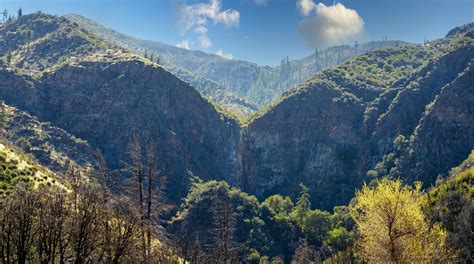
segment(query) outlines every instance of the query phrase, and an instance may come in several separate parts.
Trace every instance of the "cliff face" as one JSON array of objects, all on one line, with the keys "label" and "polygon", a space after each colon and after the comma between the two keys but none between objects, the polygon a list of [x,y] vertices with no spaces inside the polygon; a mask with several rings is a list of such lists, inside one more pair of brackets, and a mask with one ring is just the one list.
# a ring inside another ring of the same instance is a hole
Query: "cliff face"
[{"label": "cliff face", "polygon": [[361,183],[362,173],[367,170],[367,161],[362,158],[367,146],[363,129],[363,108],[360,101],[353,97],[347,95],[332,82],[318,82],[309,84],[308,88],[299,91],[279,104],[264,116],[255,120],[244,131],[242,146],[242,183],[244,190],[264,196],[274,193],[297,194],[296,186],[302,182],[314,190],[313,199],[318,206],[328,206],[333,203],[327,199],[329,194],[335,200],[342,199],[346,200],[353,195],[353,187]]},{"label": "cliff face", "polygon": [[111,165],[116,168],[120,167],[121,162],[128,160],[127,155],[132,138],[136,135],[142,139],[146,145],[157,147],[161,169],[169,178],[169,186],[177,187],[172,195],[181,196],[188,179],[188,170],[205,179],[224,179],[232,181],[228,176],[233,168],[232,152],[234,152],[238,126],[235,121],[222,116],[191,87],[156,65],[127,54],[92,55],[77,63],[66,65],[50,75],[46,75],[41,79],[43,95],[42,100],[48,110],[38,115],[90,142],[92,146],[100,148],[108,158]]},{"label": "cliff face", "polygon": [[[106,50],[107,44],[99,39],[92,44],[99,49],[88,49],[79,57],[71,57],[66,61],[54,65],[43,70],[39,76],[25,69],[22,64],[12,62],[2,64],[0,75],[2,79],[0,94],[2,100],[36,116],[42,121],[49,121],[55,126],[66,130],[77,137],[88,141],[92,148],[97,148],[102,151],[112,169],[122,168],[125,162],[129,161],[129,149],[134,136],[139,137],[145,147],[157,147],[161,171],[167,176],[170,198],[177,200],[185,193],[190,172],[204,179],[225,179],[233,183],[232,172],[235,168],[237,154],[235,149],[238,132],[237,122],[219,113],[189,85],[175,77],[156,64],[137,56],[112,50]],[[65,34],[73,54],[77,51],[76,30],[63,32],[62,28],[76,28],[73,24],[57,17],[40,14],[33,14],[28,21],[54,20],[51,24],[57,23],[56,31],[47,33],[41,40],[46,46],[59,40],[56,36]],[[24,44],[8,48],[13,54],[21,53],[18,49],[24,49]],[[34,58],[38,56],[37,49],[30,47],[29,57]],[[82,31],[86,40],[94,37]],[[0,29],[5,33],[9,25]],[[11,23],[23,23],[20,19]]]},{"label": "cliff face", "polygon": [[[474,147],[474,71],[472,67],[473,60],[471,58],[471,64],[463,71],[451,82],[444,86],[435,100],[426,111],[417,128],[414,134],[413,147],[413,163],[417,166],[411,171],[410,175],[414,180],[418,180],[430,183],[434,182],[436,176],[447,171],[457,163],[469,154]],[[474,54],[471,50],[471,56]]]},{"label": "cliff face", "polygon": [[[94,163],[93,149],[100,148],[112,169],[120,169],[129,159],[128,153],[133,137],[138,135],[144,145],[157,147],[160,171],[168,178],[167,193],[176,202],[187,192],[190,172],[204,179],[222,179],[251,193],[264,197],[276,192],[297,197],[299,182],[305,183],[310,188],[314,206],[327,209],[339,204],[346,204],[363,181],[371,180],[366,173],[373,168],[385,168],[383,175],[393,175],[409,181],[423,180],[428,187],[441,174],[462,161],[474,146],[473,71],[474,43],[469,30],[431,43],[427,46],[406,46],[374,51],[322,72],[284,95],[259,113],[249,124],[240,126],[236,121],[220,113],[193,88],[156,64],[137,56],[111,49],[110,45],[62,18],[40,14],[33,14],[0,26],[0,48],[4,52],[0,61],[0,100],[52,124],[22,121],[35,119],[25,113],[14,118],[10,136],[15,142],[25,135],[34,135],[31,141],[45,150],[34,153],[56,170],[62,170],[64,162],[48,161],[51,156],[68,157],[80,164]],[[392,143],[400,134],[406,137],[403,151]],[[35,30],[29,42],[16,32]],[[44,145],[45,141],[54,143],[52,149]],[[50,136],[42,137],[36,128]],[[74,136],[87,141],[75,140]]]},{"label": "cliff face", "polygon": [[[409,182],[421,179],[427,187],[433,183],[438,175],[447,173],[449,169],[464,159],[474,147],[472,131],[474,113],[472,101],[474,97],[471,65],[474,58],[473,40],[468,36],[439,40],[426,47],[413,47],[380,51],[361,56],[336,68],[323,72],[304,84],[285,95],[283,99],[243,129],[240,147],[242,155],[242,170],[238,173],[243,189],[263,197],[273,193],[282,193],[297,196],[299,182],[306,184],[312,192],[312,201],[317,207],[330,208],[336,204],[347,203],[360,183],[373,179],[366,174],[378,163],[388,166],[387,174],[402,178]],[[393,142],[400,134],[408,139],[402,153],[397,154],[397,147]]]}]

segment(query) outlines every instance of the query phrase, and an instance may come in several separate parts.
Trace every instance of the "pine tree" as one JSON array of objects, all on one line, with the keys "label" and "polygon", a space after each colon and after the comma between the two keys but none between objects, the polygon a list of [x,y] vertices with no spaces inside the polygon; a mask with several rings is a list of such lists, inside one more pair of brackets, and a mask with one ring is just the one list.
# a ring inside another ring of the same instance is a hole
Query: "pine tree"
[{"label": "pine tree", "polygon": [[23,13],[22,12],[22,8],[19,8],[18,13],[17,14],[18,18],[22,17]]},{"label": "pine tree", "polygon": [[309,188],[308,188],[302,183],[300,183],[300,189],[301,187],[300,196],[292,213],[292,217],[300,224],[300,227],[303,223],[303,221],[305,216],[311,209],[311,205],[309,192]]},{"label": "pine tree", "polygon": [[6,9],[5,8],[2,12],[2,18],[3,16],[2,20],[4,24],[5,23],[8,21],[9,13],[8,15],[8,10]]}]

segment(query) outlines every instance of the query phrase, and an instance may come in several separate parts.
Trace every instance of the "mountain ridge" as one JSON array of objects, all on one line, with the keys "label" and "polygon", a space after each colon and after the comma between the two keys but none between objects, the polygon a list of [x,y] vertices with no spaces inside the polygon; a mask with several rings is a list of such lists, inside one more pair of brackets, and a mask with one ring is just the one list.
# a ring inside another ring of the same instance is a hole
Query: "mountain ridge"
[{"label": "mountain ridge", "polygon": [[[470,88],[462,78],[450,89],[441,89],[456,79],[461,72],[470,78],[473,70],[468,66],[474,57],[472,37],[465,33],[452,37],[431,42],[424,46],[402,46],[383,49],[359,55],[335,67],[324,70],[274,101],[244,125],[221,113],[192,87],[159,65],[144,58],[119,49],[109,49],[110,44],[101,39],[85,36],[92,44],[78,45],[71,43],[72,53],[85,50],[76,47],[90,47],[80,57],[53,64],[42,71],[40,75],[22,70],[23,64],[8,63],[4,54],[0,69],[0,97],[7,103],[38,117],[39,121],[47,121],[88,142],[90,146],[101,150],[112,168],[117,169],[129,158],[127,154],[133,136],[140,136],[144,144],[157,146],[161,171],[168,173],[170,194],[175,202],[183,197],[189,187],[191,174],[207,180],[224,180],[262,199],[276,192],[296,198],[300,182],[306,183],[311,190],[312,203],[319,208],[331,208],[335,205],[347,203],[358,186],[371,179],[372,171],[384,175],[404,172],[403,166],[426,170],[425,183],[430,184],[453,163],[458,163],[462,153],[474,148],[470,131],[472,112]],[[442,116],[443,122],[436,121],[441,114],[423,120],[425,110],[436,97],[447,99],[439,100],[467,118],[457,120],[451,115]],[[443,146],[443,153],[460,152],[450,160],[443,159],[423,132],[435,127],[450,136],[449,142],[443,141],[442,134],[437,135]],[[77,27],[67,20],[45,16],[69,24],[58,28],[72,31],[56,32],[61,36],[77,33]],[[416,171],[406,170],[405,180],[420,180]],[[427,169],[415,164],[425,162],[439,165]],[[20,38],[19,50],[25,49],[25,39]],[[45,15],[37,14],[28,18],[37,18],[40,23]],[[2,24],[0,32],[5,35],[10,34]],[[451,102],[451,97],[459,98],[459,106]],[[417,126],[421,126],[419,138],[414,132]],[[36,49],[32,48],[28,56],[35,56]],[[47,44],[52,39],[45,38],[42,44]],[[8,23],[19,23],[23,21],[15,20]],[[468,89],[466,95],[459,92]]]},{"label": "mountain ridge", "polygon": [[[259,65],[255,63],[241,60],[229,60],[214,54],[209,54],[201,51],[183,49],[157,41],[139,39],[116,31],[110,28],[105,27],[92,20],[76,14],[70,14],[63,16],[84,28],[123,48],[127,49],[136,54],[154,53],[155,58],[160,57],[160,63],[168,70],[193,86],[204,96],[209,97],[221,105],[230,107],[231,111],[241,108],[241,112],[245,117],[271,101],[284,92],[320,71],[324,68],[336,65],[349,59],[356,54],[362,54],[378,48],[413,45],[402,41],[375,41],[357,44],[353,46],[345,45],[332,47],[315,53],[304,58],[290,61],[286,57],[282,60],[281,65],[273,67]],[[239,103],[237,98],[244,100],[246,104]],[[184,74],[179,71],[183,70],[193,75]],[[222,97],[223,90],[227,96]],[[252,107],[245,105],[249,103]]]}]

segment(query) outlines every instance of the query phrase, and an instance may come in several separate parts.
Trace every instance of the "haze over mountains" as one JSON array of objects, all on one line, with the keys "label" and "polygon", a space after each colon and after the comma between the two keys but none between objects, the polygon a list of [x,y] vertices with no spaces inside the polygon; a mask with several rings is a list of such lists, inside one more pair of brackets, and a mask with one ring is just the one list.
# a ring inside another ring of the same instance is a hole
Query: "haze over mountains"
[{"label": "haze over mountains", "polygon": [[[396,150],[392,143],[400,134],[406,138],[410,154],[406,162],[428,167],[431,172],[424,177],[426,184],[433,183],[436,177],[461,161],[474,146],[471,133],[472,119],[471,96],[461,96],[472,87],[461,88],[472,73],[470,66],[473,54],[470,37],[459,38],[459,34],[433,42],[426,46],[404,46],[378,50],[357,57],[336,67],[324,70],[257,113],[254,119],[245,126],[217,111],[191,87],[149,60],[119,51],[112,51],[109,43],[64,18],[38,13],[21,17],[3,27],[1,33],[6,37],[1,44],[3,54],[10,54],[10,64],[3,63],[1,96],[4,101],[28,112],[89,142],[93,148],[100,148],[110,164],[117,169],[126,158],[126,151],[135,133],[156,143],[163,162],[162,169],[168,173],[173,187],[172,197],[179,198],[186,189],[186,179],[188,171],[205,179],[224,179],[246,191],[265,197],[274,192],[296,195],[298,182],[305,181],[312,190],[314,204],[326,208],[334,206],[334,202],[343,203],[352,197],[354,187],[360,185],[370,170],[387,155]],[[462,133],[463,137],[449,137],[451,141],[434,143],[423,139],[426,135],[443,137],[443,133]],[[438,104],[450,102],[449,96],[459,97],[451,111],[461,111],[455,116],[445,110],[438,112]],[[415,172],[406,171],[404,178],[415,180],[422,177]],[[196,52],[225,64],[234,62]],[[32,31],[30,42],[23,34],[11,33]],[[193,51],[171,48],[193,55]],[[449,154],[450,159],[440,158]]]},{"label": "haze over mountains", "polygon": [[254,63],[238,60],[228,59],[221,56],[177,47],[156,41],[145,40],[132,37],[103,26],[90,19],[74,14],[70,14],[65,17],[85,29],[96,34],[111,43],[141,56],[146,53],[166,69],[178,77],[195,87],[203,96],[207,97],[236,114],[246,116],[277,97],[321,70],[342,63],[357,54],[363,54],[375,49],[407,45],[412,45],[401,41],[375,41],[353,45],[342,45],[322,50],[304,58],[290,61],[287,57],[283,58],[280,65],[275,67],[263,66]]},{"label": "haze over mountains", "polygon": [[[384,177],[403,180],[406,185],[420,180],[425,188],[435,185],[438,178],[449,174],[450,169],[462,163],[474,148],[474,24],[463,25],[449,32],[445,37],[422,46],[395,41],[377,42],[329,48],[298,60],[283,60],[281,65],[274,68],[184,49],[153,41],[139,40],[108,29],[78,15],[61,17],[38,12],[7,21],[0,26],[0,98],[6,118],[4,140],[32,155],[39,164],[60,175],[64,175],[72,164],[85,171],[99,170],[96,149],[101,152],[114,177],[124,182],[132,176],[126,165],[134,161],[129,149],[137,142],[156,148],[156,168],[167,178],[164,203],[172,206],[176,217],[169,217],[169,228],[177,237],[191,232],[198,245],[207,246],[211,236],[199,239],[199,235],[211,233],[208,223],[214,219],[207,213],[216,201],[227,201],[241,217],[236,217],[236,242],[247,245],[240,254],[254,264],[261,255],[284,258],[288,263],[302,236],[316,247],[328,243],[298,212],[304,196],[310,213],[316,218],[336,219],[343,209],[334,206],[347,205],[364,183]],[[270,205],[258,202],[276,194],[281,195],[290,209],[277,213],[269,209]],[[334,228],[353,228],[354,223],[348,219],[342,224],[329,224],[323,236]],[[244,123],[226,112],[246,114],[254,112]],[[5,190],[18,182],[8,178]],[[36,172],[28,171],[19,176],[33,177]],[[462,178],[460,187],[471,178]],[[333,215],[318,210],[332,210]],[[196,224],[191,231],[184,228]],[[300,197],[296,206],[292,201]],[[217,207],[224,211],[229,207]]]}]

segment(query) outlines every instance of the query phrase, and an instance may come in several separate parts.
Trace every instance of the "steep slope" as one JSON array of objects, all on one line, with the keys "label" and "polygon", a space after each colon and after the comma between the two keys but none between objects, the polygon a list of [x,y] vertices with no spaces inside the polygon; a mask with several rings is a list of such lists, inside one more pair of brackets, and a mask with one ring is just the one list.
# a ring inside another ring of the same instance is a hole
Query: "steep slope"
[{"label": "steep slope", "polygon": [[[233,111],[232,107],[239,107],[245,115],[254,111],[294,86],[304,81],[326,67],[333,66],[348,60],[357,54],[363,54],[376,49],[406,45],[410,44],[399,41],[375,41],[368,43],[357,44],[352,46],[346,45],[328,48],[301,59],[289,61],[288,58],[284,58],[279,66],[275,67],[263,66],[240,60],[231,60],[212,54],[179,48],[156,41],[145,40],[132,37],[103,26],[90,19],[74,14],[68,14],[66,18],[76,23],[81,27],[95,33],[113,44],[131,51],[136,54],[141,55],[147,52],[160,60],[160,64],[165,68],[197,89],[203,96],[210,97],[218,103],[228,107]],[[238,101],[239,96],[243,102]]]},{"label": "steep slope", "polygon": [[[414,133],[415,136],[412,145],[413,152],[412,163],[416,164],[415,170],[410,173],[414,180],[421,180],[425,182],[434,182],[436,176],[441,173],[446,171],[464,157],[468,155],[470,151],[474,146],[474,85],[474,70],[472,69],[473,57],[471,57],[471,65],[462,72],[450,83],[445,86],[434,101],[427,109],[423,117]],[[474,50],[470,50],[472,55]]]},{"label": "steep slope", "polygon": [[[214,107],[201,97],[197,91],[156,64],[137,56],[114,50],[89,50],[80,57],[72,58],[65,62],[48,68],[34,78],[24,74],[20,65],[4,65],[0,75],[5,81],[1,83],[0,96],[2,100],[36,116],[42,121],[48,121],[78,137],[88,141],[93,148],[100,148],[112,168],[117,169],[123,167],[123,163],[129,160],[128,153],[133,136],[138,136],[147,147],[156,147],[160,158],[160,168],[168,178],[169,196],[174,199],[180,198],[186,190],[189,171],[204,178],[225,179],[232,183],[230,176],[234,168],[237,122],[216,111]],[[56,28],[75,27],[72,23],[62,18],[36,13],[1,26],[2,34],[9,35],[8,29],[17,23],[24,27],[24,21],[42,21],[47,18],[62,26]],[[44,45],[58,40],[54,38],[45,38]],[[99,47],[106,46],[102,40],[94,39]],[[70,41],[72,53],[76,51],[75,41]],[[30,49],[30,56],[35,56],[35,49]],[[86,31],[86,39],[92,38]],[[11,47],[13,53],[19,52]],[[66,33],[65,38],[72,38]],[[47,34],[57,34],[53,31]]]},{"label": "steep slope", "polygon": [[225,107],[230,111],[241,116],[246,116],[257,109],[257,104],[247,101],[233,93],[231,89],[223,83],[217,82],[215,78],[211,79],[204,75],[197,74],[197,68],[210,63],[223,64],[228,60],[219,56],[198,51],[194,51],[180,48],[157,41],[144,40],[132,37],[101,25],[92,20],[76,14],[69,14],[64,17],[83,28],[100,36],[112,44],[130,51],[140,56],[144,56],[146,52],[155,58],[157,63],[173,74],[197,89],[201,95],[210,99]]},{"label": "steep slope", "polygon": [[4,105],[5,116],[7,121],[4,135],[5,139],[19,148],[26,153],[32,155],[37,161],[40,164],[59,174],[65,174],[71,164],[87,170],[96,166],[96,152],[90,147],[88,143],[71,135],[62,129],[53,126],[49,123],[42,123],[27,113],[10,106]]},{"label": "steep slope", "polygon": [[52,185],[63,186],[60,178],[48,169],[38,164],[28,155],[11,145],[4,138],[0,138],[0,201],[9,195],[10,195],[16,185],[20,183],[25,183],[30,184],[35,187],[38,187],[42,185]]},{"label": "steep slope", "polygon": [[[355,187],[360,185],[363,180],[368,180],[366,173],[387,155],[396,149],[392,143],[400,134],[409,138],[410,157],[403,162],[407,168],[419,168],[414,170],[404,170],[399,166],[397,175],[409,181],[424,180],[427,186],[434,182],[438,174],[446,173],[448,169],[461,161],[474,146],[474,140],[471,134],[473,113],[472,104],[472,69],[469,65],[474,59],[473,40],[468,36],[456,36],[431,43],[427,46],[401,47],[376,51],[358,57],[333,69],[325,70],[314,78],[284,95],[259,114],[242,130],[240,148],[242,155],[240,176],[243,189],[263,197],[276,192],[296,196],[299,182],[305,183],[312,191],[313,202],[319,207],[330,208],[336,203],[348,201],[352,196]],[[430,110],[425,113],[427,106]]]},{"label": "steep slope", "polygon": [[[9,62],[6,55],[0,62],[0,98],[10,105],[27,112],[88,142],[91,148],[100,148],[113,169],[120,169],[129,159],[128,151],[134,136],[138,136],[146,147],[153,146],[158,150],[160,170],[168,177],[168,195],[175,201],[182,197],[189,186],[189,175],[193,174],[205,179],[222,179],[262,198],[277,192],[296,197],[299,183],[304,182],[311,190],[312,201],[315,207],[328,209],[337,204],[345,204],[353,195],[354,189],[371,176],[387,175],[402,178],[407,181],[423,180],[426,187],[433,183],[438,174],[444,174],[448,169],[461,161],[474,146],[472,123],[473,119],[472,66],[474,41],[468,28],[462,28],[458,33],[422,46],[402,46],[377,50],[360,55],[333,68],[327,68],[303,84],[287,92],[255,114],[246,125],[240,126],[238,122],[219,112],[193,88],[150,60],[116,49],[108,49],[110,45],[65,19],[38,13],[14,20],[0,27],[2,39],[6,36],[13,40],[11,47],[3,42],[3,50],[20,55],[26,47],[31,63],[26,64]],[[28,48],[28,41],[20,37],[12,38],[18,28],[26,29],[30,25],[45,24],[47,29],[37,28],[44,36],[34,41],[46,46],[57,41],[56,37],[71,40],[71,54],[81,54],[70,58],[67,46],[56,46],[62,55],[50,64],[36,63],[49,56],[40,49]],[[89,160],[73,153],[82,151],[80,143],[76,150],[61,152],[82,162]],[[48,126],[42,124],[43,130],[49,130]],[[82,41],[75,41],[78,33]]]},{"label": "steep slope", "polygon": [[7,63],[16,67],[27,73],[36,73],[41,72],[58,64],[63,63],[72,58],[79,57],[92,52],[109,47],[107,43],[99,40],[95,35],[86,32],[74,24],[70,23],[64,18],[60,18],[38,12],[37,14],[23,16],[17,19],[13,22],[3,24],[0,28],[0,53]]},{"label": "steep slope", "polygon": [[440,222],[448,233],[448,243],[457,250],[456,254],[459,262],[467,263],[473,259],[474,255],[474,236],[472,236],[472,202],[474,195],[474,149],[466,160],[457,167],[451,170],[449,176],[438,180],[435,187],[430,190],[428,196],[426,210],[430,217],[432,222]]}]

